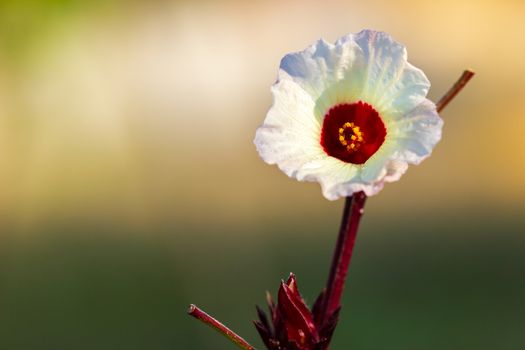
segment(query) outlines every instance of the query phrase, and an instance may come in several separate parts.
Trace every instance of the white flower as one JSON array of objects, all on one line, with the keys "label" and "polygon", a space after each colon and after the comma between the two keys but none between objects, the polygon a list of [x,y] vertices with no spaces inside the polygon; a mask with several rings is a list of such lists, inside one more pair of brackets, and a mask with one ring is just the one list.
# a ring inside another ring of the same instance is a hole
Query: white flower
[{"label": "white flower", "polygon": [[397,181],[407,169],[408,163],[417,164],[430,155],[433,148],[440,139],[443,122],[437,113],[435,105],[426,98],[430,83],[422,71],[407,62],[406,48],[383,32],[365,30],[354,35],[350,34],[341,38],[334,44],[321,40],[301,52],[286,55],[281,62],[277,81],[272,87],[273,103],[262,126],[258,128],[254,142],[261,157],[269,164],[275,164],[289,176],[302,181],[316,181],[320,183],[325,197],[331,201],[363,190],[368,196],[378,193],[386,182]]}]

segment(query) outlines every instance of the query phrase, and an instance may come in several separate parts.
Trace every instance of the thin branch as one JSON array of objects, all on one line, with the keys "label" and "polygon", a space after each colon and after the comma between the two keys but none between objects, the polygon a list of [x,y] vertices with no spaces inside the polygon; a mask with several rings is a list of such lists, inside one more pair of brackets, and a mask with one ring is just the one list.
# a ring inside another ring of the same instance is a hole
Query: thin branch
[{"label": "thin branch", "polygon": [[227,327],[223,324],[196,306],[191,304],[188,310],[188,314],[199,320],[217,331],[227,338],[235,344],[240,348],[246,350],[254,350],[256,349],[252,346],[245,340]]},{"label": "thin branch", "polygon": [[436,108],[438,112],[442,111],[448,104],[464,87],[475,74],[472,70],[465,70],[461,76],[456,82],[449,90],[436,104]]}]

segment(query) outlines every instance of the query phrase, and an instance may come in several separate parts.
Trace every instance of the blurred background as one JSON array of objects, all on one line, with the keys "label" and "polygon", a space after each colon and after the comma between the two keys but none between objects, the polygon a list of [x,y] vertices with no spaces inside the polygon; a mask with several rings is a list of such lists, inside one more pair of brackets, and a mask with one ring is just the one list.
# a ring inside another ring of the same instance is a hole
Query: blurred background
[{"label": "blurred background", "polygon": [[197,304],[233,328],[259,348],[261,344],[252,325],[255,303],[264,304],[264,290],[276,292],[280,279],[295,271],[304,297],[311,302],[324,284],[344,202],[326,202],[316,184],[296,182],[260,160],[251,141],[271,102],[270,88],[282,55],[302,49],[321,37],[333,41],[344,34],[369,28],[387,31],[408,47],[410,62],[423,69],[433,83],[429,98],[437,100],[467,67],[479,73],[442,114],[446,121],[443,139],[431,158],[368,201],[347,286],[341,322],[334,339],[334,349],[525,349],[525,106],[523,102],[525,91],[525,4],[522,0],[364,1],[245,1],[1,0],[0,13],[0,349],[234,349],[228,341],[185,314],[189,302]]}]

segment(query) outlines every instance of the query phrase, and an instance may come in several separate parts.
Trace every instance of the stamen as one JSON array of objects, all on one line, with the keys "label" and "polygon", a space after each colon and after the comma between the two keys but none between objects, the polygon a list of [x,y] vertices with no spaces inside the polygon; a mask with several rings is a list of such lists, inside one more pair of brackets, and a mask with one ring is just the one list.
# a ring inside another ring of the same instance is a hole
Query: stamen
[{"label": "stamen", "polygon": [[361,145],[364,141],[364,133],[361,131],[359,126],[357,126],[352,122],[347,122],[338,130],[339,134],[339,140],[342,145],[345,146],[348,152],[353,152],[357,150]]}]

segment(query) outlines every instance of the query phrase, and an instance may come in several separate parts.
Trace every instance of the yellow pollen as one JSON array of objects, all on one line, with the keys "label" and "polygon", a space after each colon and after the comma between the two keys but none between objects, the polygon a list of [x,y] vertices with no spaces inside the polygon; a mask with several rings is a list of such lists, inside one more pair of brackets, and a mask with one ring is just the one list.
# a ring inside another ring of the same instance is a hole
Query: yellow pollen
[{"label": "yellow pollen", "polygon": [[364,133],[361,131],[359,126],[357,126],[352,122],[346,122],[343,127],[339,128],[339,140],[342,145],[346,147],[347,151],[352,152],[356,151],[361,145],[364,141]]}]

